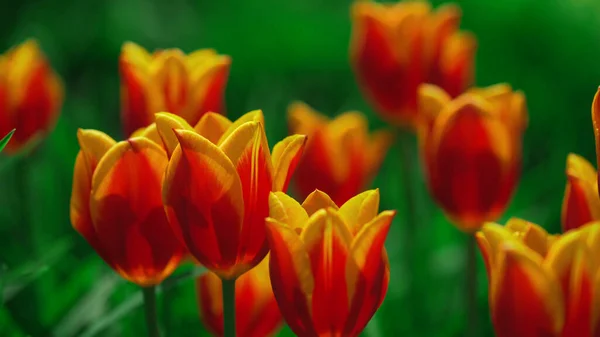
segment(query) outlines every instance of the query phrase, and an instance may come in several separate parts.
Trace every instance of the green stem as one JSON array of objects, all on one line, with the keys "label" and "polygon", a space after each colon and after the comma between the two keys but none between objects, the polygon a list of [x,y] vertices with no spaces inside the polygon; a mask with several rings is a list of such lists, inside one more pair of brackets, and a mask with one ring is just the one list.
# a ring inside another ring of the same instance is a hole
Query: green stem
[{"label": "green stem", "polygon": [[476,239],[474,234],[469,234],[467,245],[467,274],[466,291],[467,313],[468,321],[467,323],[468,327],[467,336],[472,337],[478,336],[477,332],[478,328],[477,307],[477,279],[476,256]]},{"label": "green stem", "polygon": [[223,302],[224,324],[224,337],[235,337],[236,335],[235,303],[235,279],[230,280],[222,279],[222,290]]},{"label": "green stem", "polygon": [[160,335],[157,317],[156,292],[156,286],[151,286],[142,288],[144,301],[145,315],[147,327],[147,332],[149,337],[160,337]]}]

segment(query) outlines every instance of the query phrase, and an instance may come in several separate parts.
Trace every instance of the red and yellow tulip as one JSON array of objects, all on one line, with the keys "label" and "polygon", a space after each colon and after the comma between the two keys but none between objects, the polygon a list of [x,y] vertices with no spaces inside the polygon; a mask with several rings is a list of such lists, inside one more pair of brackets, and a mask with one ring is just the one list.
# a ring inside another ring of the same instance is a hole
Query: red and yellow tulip
[{"label": "red and yellow tulip", "polygon": [[504,211],[514,190],[520,174],[522,136],[527,124],[527,115],[524,95],[520,92],[514,92],[508,84],[500,84],[481,89],[472,89],[454,99],[438,86],[424,85],[419,88],[419,113],[427,117],[419,129],[420,148],[430,191],[436,201],[455,224],[463,231],[472,232],[480,228],[483,222],[496,220]]},{"label": "red and yellow tulip", "polygon": [[600,304],[600,276],[597,256],[600,256],[600,222],[594,222],[573,230],[559,237],[548,235],[540,226],[521,220],[512,220],[505,227],[492,223],[487,223],[477,235],[478,242],[486,263],[490,283],[489,300],[493,324],[498,337],[591,337],[600,334],[598,323]]},{"label": "red and yellow tulip", "polygon": [[[236,282],[235,300],[236,320],[236,330],[239,337],[257,337],[274,336],[282,325],[283,320],[272,290],[269,275],[269,254],[265,259],[254,268],[241,276]],[[217,336],[223,336],[223,316],[222,283],[216,274],[209,272],[198,279],[196,285],[201,318],[212,333]]]},{"label": "red and yellow tulip", "polygon": [[306,198],[302,205],[283,193],[272,193],[269,200],[270,216],[267,220],[269,231],[268,237],[271,246],[270,265],[270,275],[273,290],[282,315],[294,333],[300,336],[358,336],[367,324],[384,299],[389,281],[389,265],[383,244],[396,211],[385,211],[378,214],[379,202],[379,190],[366,191],[352,198],[338,208],[328,195],[318,190]]},{"label": "red and yellow tulip", "polygon": [[285,191],[303,149],[307,136],[297,135],[291,136],[276,144],[271,154],[266,138],[262,112],[258,110],[247,113],[234,122],[216,114],[208,114],[193,128],[182,119],[172,114],[158,114],[156,122],[158,131],[171,157],[167,168],[163,185],[163,199],[168,218],[176,234],[197,261],[224,279],[234,279],[258,264],[266,255],[269,249],[266,239],[265,219],[269,213],[268,199],[270,191]]},{"label": "red and yellow tulip", "polygon": [[320,114],[304,103],[294,102],[288,108],[289,125],[291,133],[307,134],[308,138],[307,146],[299,163],[294,179],[297,190],[303,199],[316,189],[326,192],[337,205],[341,205],[356,194],[365,189],[379,168],[393,140],[392,134],[387,131],[379,131],[369,134],[367,120],[361,113],[354,111],[344,113],[332,120]]},{"label": "red and yellow tulip", "polygon": [[567,182],[562,207],[562,224],[563,232],[576,228],[595,220],[600,220],[600,199],[598,193],[597,176],[597,172],[593,165],[584,158],[578,155],[570,153],[567,158],[567,167],[566,171],[567,177]]},{"label": "red and yellow tulip", "polygon": [[123,45],[119,63],[121,82],[122,120],[125,133],[129,135],[139,128],[147,126],[153,122],[155,112],[168,111],[179,115],[192,125],[196,124],[203,114],[210,111],[224,114],[224,105],[223,98],[230,68],[231,60],[229,56],[217,54],[213,49],[201,49],[186,55],[180,49],[171,49],[159,50],[151,54],[141,47],[131,42],[127,42]]},{"label": "red and yellow tulip", "polygon": [[414,125],[421,122],[417,107],[417,91],[420,84],[429,83],[440,86],[452,97],[456,97],[469,87],[473,81],[474,57],[476,49],[476,38],[471,34],[459,31],[461,12],[458,6],[451,4],[446,4],[433,11],[427,1],[403,1],[391,4],[382,4],[371,1],[356,1],[352,9],[353,30],[350,47],[351,62],[360,87],[375,110],[392,123]]},{"label": "red and yellow tulip", "polygon": [[9,50],[4,54],[0,56],[0,135],[4,135],[16,128],[16,130],[11,140],[3,151],[8,154],[14,154],[32,142],[45,136],[53,129],[58,118],[63,101],[63,86],[61,80],[53,70],[40,49],[38,43],[31,39]]},{"label": "red and yellow tulip", "polygon": [[150,286],[157,285],[174,271],[185,251],[174,235],[170,227],[163,207],[161,195],[161,181],[169,159],[163,148],[145,137],[135,137],[119,143],[100,131],[80,129],[77,134],[81,149],[77,155],[74,172],[70,211],[72,225],[110,266],[124,278],[141,286]]}]

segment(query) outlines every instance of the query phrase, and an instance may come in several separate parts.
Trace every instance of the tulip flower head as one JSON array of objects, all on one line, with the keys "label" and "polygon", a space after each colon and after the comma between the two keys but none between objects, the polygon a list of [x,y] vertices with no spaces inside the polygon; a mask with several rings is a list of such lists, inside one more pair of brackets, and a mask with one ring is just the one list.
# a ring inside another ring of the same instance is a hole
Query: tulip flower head
[{"label": "tulip flower head", "polygon": [[473,80],[474,58],[476,47],[475,37],[471,34],[459,31],[461,12],[459,6],[447,4],[433,10],[427,1],[403,1],[391,4],[382,4],[371,1],[356,1],[352,9],[353,28],[350,49],[351,62],[360,87],[364,94],[376,111],[393,124],[406,124],[416,126],[420,121],[417,105],[417,92],[419,85],[427,82],[442,87],[451,97],[456,97],[471,85]]},{"label": "tulip flower head", "polygon": [[562,207],[562,224],[563,232],[576,228],[593,221],[600,220],[600,199],[598,193],[597,176],[597,172],[593,165],[584,158],[575,154],[569,154],[567,160],[567,167],[566,171],[567,177],[567,182]]},{"label": "tulip flower head", "polygon": [[305,198],[316,189],[320,190],[328,194],[337,205],[341,205],[366,187],[378,170],[393,140],[392,134],[387,131],[379,131],[369,134],[367,120],[361,113],[353,111],[344,113],[332,120],[320,114],[304,103],[294,102],[288,108],[289,127],[292,133],[306,134],[308,138],[307,146],[301,159],[294,179],[297,190],[301,197]]},{"label": "tulip flower head", "polygon": [[[269,254],[263,261],[238,279],[235,286],[236,330],[239,337],[256,337],[273,336],[281,327],[283,320],[273,293],[269,277]],[[216,274],[210,272],[201,276],[196,283],[200,311],[202,320],[212,333],[217,336],[223,336],[223,317],[222,282]]]},{"label": "tulip flower head", "polygon": [[562,236],[549,236],[540,226],[520,220],[511,220],[505,227],[492,223],[485,224],[480,232],[476,234],[480,248],[486,262],[490,286],[489,301],[493,324],[498,337],[590,337],[599,335],[598,319],[600,300],[600,275],[597,257],[600,253],[600,222],[595,222],[570,231]]},{"label": "tulip flower head", "polygon": [[16,129],[11,141],[6,146],[3,153],[14,154],[31,143],[46,136],[54,127],[58,118],[63,101],[64,96],[62,83],[58,76],[53,70],[40,49],[36,40],[30,39],[19,45],[12,48],[0,57],[0,135],[4,136],[12,130]]},{"label": "tulip flower head", "polygon": [[299,336],[358,336],[381,304],[385,296],[389,280],[389,265],[383,244],[396,211],[385,211],[378,214],[379,202],[379,190],[371,190],[355,196],[339,207],[324,193],[317,190],[306,199],[301,205],[282,192],[272,193],[269,201],[271,217],[267,219],[270,247],[270,274],[273,291],[282,315],[294,333]]},{"label": "tulip flower head", "polygon": [[421,151],[429,189],[434,199],[452,221],[463,231],[472,232],[478,229],[483,222],[496,220],[504,211],[514,190],[520,174],[522,135],[527,125],[527,115],[524,95],[520,92],[513,92],[510,86],[502,84],[482,89],[472,89],[453,100],[441,88],[431,85],[423,85],[419,91],[419,108],[423,116],[428,117],[418,130]]},{"label": "tulip flower head", "polygon": [[157,285],[174,271],[185,251],[171,230],[162,204],[161,191],[161,180],[168,162],[168,157],[163,148],[145,137],[135,137],[118,143],[104,133],[94,130],[79,130],[77,134],[81,149],[77,156],[74,172],[70,211],[72,225],[110,266],[124,278],[141,286],[150,286]]},{"label": "tulip flower head", "polygon": [[225,87],[227,82],[231,61],[230,57],[225,55],[218,55],[213,49],[201,49],[186,55],[180,49],[171,49],[159,50],[151,54],[141,47],[131,42],[127,42],[123,45],[119,63],[119,67],[121,79],[121,109],[124,132],[128,135],[140,128],[151,124],[154,120],[154,114],[163,111],[167,111],[179,115],[192,125],[196,124],[204,113],[211,111],[220,113],[224,113],[223,99]]},{"label": "tulip flower head", "polygon": [[182,119],[172,114],[157,114],[157,129],[171,157],[166,172],[163,185],[163,199],[168,218],[176,234],[197,261],[224,279],[234,279],[258,264],[266,255],[269,250],[266,237],[265,219],[269,213],[269,192],[286,190],[289,181],[304,147],[306,136],[296,135],[288,137],[276,144],[271,154],[263,127],[263,116],[261,110],[248,113],[233,122],[216,114],[208,114],[193,128]]}]

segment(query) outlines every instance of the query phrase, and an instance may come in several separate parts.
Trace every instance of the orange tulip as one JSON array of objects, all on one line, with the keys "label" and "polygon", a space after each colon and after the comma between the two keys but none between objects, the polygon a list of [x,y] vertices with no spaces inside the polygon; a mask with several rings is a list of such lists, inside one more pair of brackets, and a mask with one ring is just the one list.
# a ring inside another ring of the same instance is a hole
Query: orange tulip
[{"label": "orange tulip", "polygon": [[472,34],[458,31],[461,14],[459,6],[451,4],[444,5],[433,11],[429,3],[421,1],[404,1],[392,4],[382,4],[369,1],[356,1],[352,9],[353,30],[350,47],[350,56],[352,65],[361,89],[376,111],[392,123],[413,125],[418,124],[420,118],[417,107],[417,89],[420,84],[431,83],[440,86],[452,97],[458,96],[473,83],[474,56],[476,49],[476,39]]},{"label": "orange tulip", "polygon": [[595,220],[600,220],[600,199],[598,195],[597,172],[595,168],[584,158],[575,154],[569,154],[567,160],[567,182],[562,207],[562,224],[563,232],[576,228]]},{"label": "orange tulip", "polygon": [[428,117],[419,129],[420,145],[430,192],[449,217],[461,230],[469,232],[477,230],[483,222],[496,220],[503,212],[509,201],[520,175],[521,151],[522,134],[526,128],[527,118],[524,95],[520,92],[513,92],[510,86],[505,84],[499,84],[483,89],[473,89],[453,100],[441,88],[431,85],[423,85],[419,91],[419,109],[421,114]]},{"label": "orange tulip", "polygon": [[161,180],[168,162],[166,152],[155,143],[144,137],[135,137],[118,143],[101,131],[80,129],[77,134],[81,149],[78,154],[75,165],[70,210],[71,221],[74,227],[109,265],[124,278],[141,286],[150,286],[157,285],[174,271],[185,252],[170,229],[164,210],[161,197]]},{"label": "orange tulip", "polygon": [[517,219],[516,225],[509,224],[505,227],[492,223],[487,223],[477,235],[480,248],[486,261],[490,284],[489,300],[493,323],[498,337],[591,337],[600,334],[598,319],[600,301],[600,269],[596,258],[600,253],[600,221],[573,230],[560,237],[549,236],[540,226]]},{"label": "orange tulip", "polygon": [[258,264],[266,255],[269,249],[266,239],[265,219],[268,215],[268,198],[270,191],[286,191],[289,180],[304,146],[306,136],[296,135],[288,137],[276,144],[271,155],[263,127],[263,116],[261,110],[248,113],[232,123],[224,117],[210,114],[193,128],[182,119],[172,114],[159,114],[156,121],[158,130],[171,156],[163,184],[163,199],[168,218],[175,232],[195,259],[224,279],[234,279]]},{"label": "orange tulip", "polygon": [[45,137],[54,127],[59,115],[63,100],[63,89],[62,82],[47,61],[35,40],[29,40],[7,51],[4,55],[0,55],[0,134],[5,135],[13,129],[17,129],[4,150],[6,154],[14,154],[27,145],[38,139]]},{"label": "orange tulip", "polygon": [[392,134],[387,131],[379,131],[369,135],[367,121],[363,115],[358,112],[346,112],[331,121],[303,103],[295,102],[288,107],[289,126],[292,133],[306,134],[308,138],[307,146],[298,165],[295,181],[298,192],[304,198],[317,189],[329,194],[337,205],[341,205],[364,189],[368,185],[380,166],[393,140]]},{"label": "orange tulip", "polygon": [[[271,288],[268,265],[268,255],[261,263],[243,275],[236,281],[235,304],[236,316],[236,330],[239,337],[258,337],[273,336],[281,326],[282,322],[281,314]],[[196,285],[198,296],[198,301],[202,320],[212,333],[217,336],[223,336],[223,316],[222,285],[221,281],[217,275],[209,272],[198,279]]]},{"label": "orange tulip", "polygon": [[317,190],[306,199],[302,205],[283,193],[272,193],[269,201],[271,217],[267,219],[270,247],[270,276],[275,297],[284,318],[294,333],[300,336],[358,336],[381,304],[385,296],[389,280],[389,265],[383,244],[396,211],[385,211],[378,214],[379,202],[379,190],[366,191],[350,199],[339,208],[326,194]]},{"label": "orange tulip", "polygon": [[229,72],[231,60],[229,56],[219,55],[212,49],[201,49],[186,55],[179,49],[159,50],[151,54],[141,47],[131,42],[123,44],[119,66],[121,81],[122,117],[125,134],[129,135],[136,130],[150,124],[154,121],[154,114],[161,111],[169,111],[183,117],[188,123],[196,124],[202,115],[209,111],[224,113],[223,98]]}]

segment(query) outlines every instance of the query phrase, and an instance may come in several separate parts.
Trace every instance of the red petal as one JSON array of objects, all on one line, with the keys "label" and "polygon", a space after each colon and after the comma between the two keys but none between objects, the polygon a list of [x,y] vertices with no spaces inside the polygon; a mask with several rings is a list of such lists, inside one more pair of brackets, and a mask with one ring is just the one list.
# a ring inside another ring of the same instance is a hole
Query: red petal
[{"label": "red petal", "polygon": [[242,271],[236,269],[242,219],[244,215],[241,183],[233,165],[223,152],[208,140],[192,131],[176,130],[180,145],[174,152],[168,166],[163,185],[163,197],[168,217],[177,236],[183,241],[190,252],[199,262],[222,277],[233,277]]},{"label": "red petal", "polygon": [[91,214],[98,238],[109,255],[117,270],[124,278],[143,286],[158,284],[174,270],[183,254],[183,250],[171,231],[162,205],[161,192],[161,181],[167,162],[167,156],[163,149],[153,142],[144,138],[134,138],[128,141],[121,142],[109,150],[100,161],[93,177],[92,186]]},{"label": "red petal", "polygon": [[119,67],[121,82],[121,117],[125,135],[128,136],[138,129],[150,125],[153,121],[154,117],[150,111],[147,101],[145,83],[140,79],[136,73],[135,65],[133,65],[121,58],[119,62]]}]

